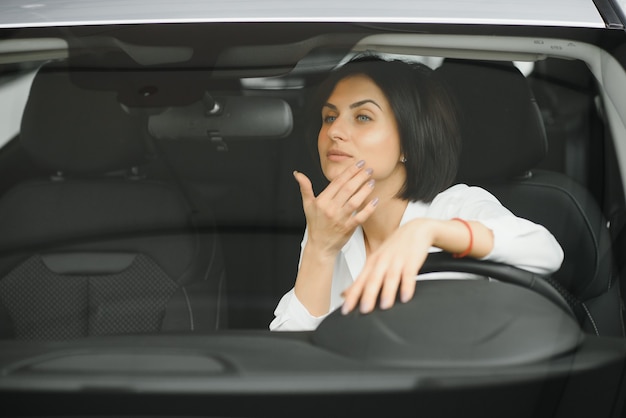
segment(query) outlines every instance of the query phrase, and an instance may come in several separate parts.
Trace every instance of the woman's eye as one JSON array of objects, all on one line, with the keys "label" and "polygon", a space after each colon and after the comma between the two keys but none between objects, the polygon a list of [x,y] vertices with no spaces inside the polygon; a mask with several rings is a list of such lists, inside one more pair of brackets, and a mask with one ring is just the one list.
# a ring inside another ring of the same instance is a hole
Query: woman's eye
[{"label": "woman's eye", "polygon": [[367,122],[365,121],[369,121],[372,119],[369,116],[365,115],[358,115],[357,118],[358,121]]},{"label": "woman's eye", "polygon": [[323,119],[322,117],[324,123],[331,123],[335,121],[336,117],[337,116],[329,115],[325,115],[327,116],[323,116]]}]

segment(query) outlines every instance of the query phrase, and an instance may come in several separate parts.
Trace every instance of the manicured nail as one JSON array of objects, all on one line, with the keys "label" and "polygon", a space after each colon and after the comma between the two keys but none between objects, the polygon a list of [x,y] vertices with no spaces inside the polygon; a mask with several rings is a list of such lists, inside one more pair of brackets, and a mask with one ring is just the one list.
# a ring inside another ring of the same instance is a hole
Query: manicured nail
[{"label": "manicured nail", "polygon": [[373,171],[373,169],[372,168],[368,168],[367,170],[366,168],[366,173],[370,176],[372,175]]},{"label": "manicured nail", "polygon": [[346,304],[342,305],[341,311],[342,315],[346,315],[350,312],[349,311],[346,305],[344,305]]},{"label": "manicured nail", "polygon": [[371,188],[373,188],[375,184],[375,180],[374,179],[370,179],[367,183],[367,185]]},{"label": "manicured nail", "polygon": [[371,203],[372,206],[376,206],[379,202],[379,198],[377,197],[373,199]]},{"label": "manicured nail", "polygon": [[402,303],[405,303],[409,301],[410,299],[409,294],[406,292],[401,292],[400,295],[400,299]]},{"label": "manicured nail", "polygon": [[391,301],[387,298],[381,298],[380,307],[381,309],[385,310],[390,308],[391,306]]},{"label": "manicured nail", "polygon": [[294,170],[293,173],[293,175],[295,178],[298,173],[298,171]]},{"label": "manicured nail", "polygon": [[359,160],[361,161],[358,161],[356,165],[358,168],[362,168],[365,164],[365,161],[363,160]]}]

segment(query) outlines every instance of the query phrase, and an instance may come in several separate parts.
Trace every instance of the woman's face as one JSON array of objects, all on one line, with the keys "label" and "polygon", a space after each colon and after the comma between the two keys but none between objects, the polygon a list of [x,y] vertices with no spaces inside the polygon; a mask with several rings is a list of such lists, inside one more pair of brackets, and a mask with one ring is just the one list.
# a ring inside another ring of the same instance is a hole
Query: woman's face
[{"label": "woman's face", "polygon": [[339,81],[322,108],[322,124],[318,137],[318,148],[322,170],[327,179],[332,180],[349,166],[361,160],[365,160],[365,167],[372,168],[377,187],[382,186],[381,182],[393,179],[399,183],[398,190],[404,183],[406,173],[403,165],[400,161],[402,157],[399,136],[395,118],[385,94],[369,77],[362,75],[353,75]]}]

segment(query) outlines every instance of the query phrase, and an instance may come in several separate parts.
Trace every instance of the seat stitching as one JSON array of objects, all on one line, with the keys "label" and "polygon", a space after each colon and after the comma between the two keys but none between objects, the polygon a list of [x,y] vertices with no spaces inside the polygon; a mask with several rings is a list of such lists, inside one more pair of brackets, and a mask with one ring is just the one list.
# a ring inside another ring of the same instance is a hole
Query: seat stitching
[{"label": "seat stitching", "polygon": [[204,277],[204,281],[207,281],[209,277],[211,271],[213,267],[213,265],[215,261],[217,248],[215,247],[219,244],[217,240],[217,236],[214,234],[212,234],[213,242],[211,254],[208,265],[207,264],[206,272]]},{"label": "seat stitching", "polygon": [[220,277],[218,285],[218,293],[217,304],[216,313],[215,330],[218,330],[220,326],[221,319],[222,299],[221,301],[222,290],[224,279],[225,274],[223,271],[220,275]]},{"label": "seat stitching", "polygon": [[190,300],[189,298],[185,287],[182,287],[183,294],[185,298],[187,304],[190,322],[190,330],[194,332],[195,327],[194,322],[193,312],[191,308]]},{"label": "seat stitching", "polygon": [[594,329],[596,335],[599,336],[599,332],[594,320],[592,316],[585,303],[581,303]]}]

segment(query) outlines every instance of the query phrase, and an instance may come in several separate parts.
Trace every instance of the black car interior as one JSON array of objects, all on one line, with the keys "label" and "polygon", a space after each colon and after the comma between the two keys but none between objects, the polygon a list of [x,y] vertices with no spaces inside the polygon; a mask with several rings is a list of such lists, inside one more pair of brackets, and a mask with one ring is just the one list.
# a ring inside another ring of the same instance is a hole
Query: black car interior
[{"label": "black car interior", "polygon": [[[279,298],[293,285],[304,224],[299,192],[291,173],[296,168],[312,177],[317,192],[325,185],[315,155],[306,144],[308,111],[306,104],[320,78],[320,73],[304,74],[302,85],[270,89],[247,88],[229,77],[203,70],[183,71],[158,67],[158,71],[84,71],[85,61],[45,64],[36,75],[24,115],[18,145],[46,178],[30,178],[11,187],[0,199],[0,249],[0,316],[2,337],[26,339],[60,339],[105,334],[168,332],[208,332],[220,329],[266,329]],[[546,165],[549,139],[530,83],[511,62],[446,59],[435,71],[448,83],[459,107],[464,144],[458,181],[485,186],[516,214],[547,226],[563,246],[566,258],[560,271],[547,280],[566,298],[586,332],[603,336],[624,336],[622,302],[607,223],[597,203],[583,185]],[[327,59],[335,63],[344,55],[331,50]],[[323,73],[333,66],[323,60],[323,66],[310,65]]]},{"label": "black car interior", "polygon": [[[610,59],[626,61],[614,48],[624,46],[624,31],[527,25],[407,23],[396,22],[225,22],[108,24],[3,28],[0,43],[0,97],[14,91],[20,103],[3,100],[0,113],[11,127],[0,126],[0,192],[0,417],[317,417],[321,416],[552,417],[624,417],[626,396],[626,345],[622,288],[626,289],[626,208],[620,150],[625,128],[612,112],[625,110],[618,91],[605,90],[626,81],[626,75]],[[352,56],[368,51],[425,63],[447,83],[457,104],[464,143],[457,181],[487,188],[515,214],[546,225],[566,251],[562,269],[549,278],[511,266],[441,253],[429,256],[421,272],[467,272],[494,280],[420,280],[412,301],[368,314],[334,312],[313,332],[269,332],[268,327],[279,299],[294,285],[305,219],[294,169],[309,175],[316,193],[326,187],[309,121],[321,115],[308,104],[328,72]],[[53,5],[19,5],[20,10],[42,17]]]},{"label": "black car interior", "polygon": [[82,89],[72,82],[69,71],[56,65],[47,65],[40,70],[34,80],[22,121],[20,144],[32,158],[48,169],[48,176],[15,185],[0,198],[0,220],[2,256],[0,260],[0,329],[3,336],[21,339],[64,339],[111,334],[186,331],[208,332],[226,325],[225,276],[220,245],[215,229],[206,219],[199,225],[186,198],[176,183],[152,179],[143,174],[140,168],[146,162],[148,154],[138,123],[121,107],[114,92]]},{"label": "black car interior", "polygon": [[512,63],[447,60],[437,70],[450,87],[460,106],[462,132],[464,144],[457,181],[483,186],[493,193],[508,208],[517,215],[546,226],[555,236],[564,250],[564,260],[560,269],[550,279],[569,301],[586,331],[596,335],[613,336],[624,336],[624,326],[621,311],[620,289],[607,221],[593,196],[581,185],[562,173],[537,167],[547,155],[548,144],[541,114],[529,84],[523,75]]}]

